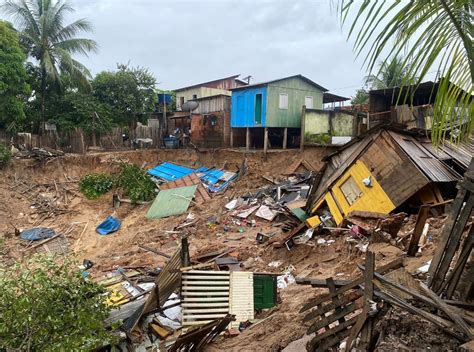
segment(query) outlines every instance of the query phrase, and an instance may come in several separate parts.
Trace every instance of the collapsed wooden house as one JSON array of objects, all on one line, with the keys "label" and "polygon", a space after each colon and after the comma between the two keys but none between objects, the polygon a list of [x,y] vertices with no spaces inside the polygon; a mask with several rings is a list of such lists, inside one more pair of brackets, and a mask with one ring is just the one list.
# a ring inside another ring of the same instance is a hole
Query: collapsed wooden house
[{"label": "collapsed wooden house", "polygon": [[386,124],[372,129],[356,138],[325,158],[326,164],[313,184],[308,206],[312,215],[306,222],[313,228],[323,222],[338,226],[351,211],[369,211],[387,214],[391,212],[412,206],[416,207],[422,204],[433,204],[455,197],[455,185],[462,177],[474,152],[474,139],[470,139],[459,147],[454,147],[449,141],[438,147],[433,146],[430,140],[424,135],[396,128]]}]

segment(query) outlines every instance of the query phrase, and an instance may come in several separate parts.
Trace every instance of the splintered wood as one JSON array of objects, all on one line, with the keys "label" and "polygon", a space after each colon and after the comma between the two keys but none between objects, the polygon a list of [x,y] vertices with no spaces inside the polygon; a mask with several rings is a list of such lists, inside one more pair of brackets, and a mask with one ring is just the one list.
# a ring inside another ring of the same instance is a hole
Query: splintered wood
[{"label": "splintered wood", "polygon": [[33,226],[37,226],[47,219],[71,211],[67,208],[73,198],[77,196],[77,191],[72,187],[76,188],[77,181],[65,180],[67,181],[58,181],[54,180],[49,183],[39,183],[23,180],[17,180],[11,187],[12,190],[29,201],[31,206],[35,213],[39,215]]}]

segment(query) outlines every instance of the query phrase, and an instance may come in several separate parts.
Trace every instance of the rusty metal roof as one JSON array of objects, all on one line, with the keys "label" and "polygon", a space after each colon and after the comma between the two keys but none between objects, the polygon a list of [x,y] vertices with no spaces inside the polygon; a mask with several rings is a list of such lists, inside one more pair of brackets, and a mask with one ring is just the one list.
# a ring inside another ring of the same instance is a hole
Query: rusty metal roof
[{"label": "rusty metal roof", "polygon": [[461,179],[461,175],[451,169],[445,164],[435,155],[431,153],[428,149],[424,147],[422,143],[412,136],[399,134],[389,130],[390,135],[424,174],[433,182],[454,182]]}]

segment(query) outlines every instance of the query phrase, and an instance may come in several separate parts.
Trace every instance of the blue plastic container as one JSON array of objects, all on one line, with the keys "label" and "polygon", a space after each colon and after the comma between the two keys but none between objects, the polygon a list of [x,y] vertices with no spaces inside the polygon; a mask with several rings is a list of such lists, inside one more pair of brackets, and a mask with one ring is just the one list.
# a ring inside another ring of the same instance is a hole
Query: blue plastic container
[{"label": "blue plastic container", "polygon": [[165,148],[167,149],[178,149],[179,145],[179,141],[178,138],[174,137],[167,137],[165,138],[164,139]]}]

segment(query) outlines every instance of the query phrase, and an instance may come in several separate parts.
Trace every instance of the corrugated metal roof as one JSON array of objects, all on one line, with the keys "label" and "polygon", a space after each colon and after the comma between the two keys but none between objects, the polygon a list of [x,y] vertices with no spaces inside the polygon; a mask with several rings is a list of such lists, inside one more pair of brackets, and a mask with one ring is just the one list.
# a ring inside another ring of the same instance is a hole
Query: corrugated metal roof
[{"label": "corrugated metal roof", "polygon": [[250,84],[249,85],[230,89],[232,91],[240,90],[249,88],[261,86],[265,86],[269,84],[293,78],[299,78],[314,86],[318,89],[324,91],[322,92],[327,92],[328,90],[310,79],[300,74],[290,76],[277,79],[258,83]]},{"label": "corrugated metal roof", "polygon": [[173,181],[178,179],[184,176],[192,174],[194,171],[193,169],[189,168],[179,165],[167,162],[165,162],[149,170],[148,169],[148,173],[153,176],[163,179],[167,181]]},{"label": "corrugated metal roof", "polygon": [[161,190],[158,194],[146,215],[146,219],[157,219],[175,215],[179,215],[186,212],[197,188],[197,184],[192,186],[174,188],[166,190]]},{"label": "corrugated metal roof", "polygon": [[448,167],[427,149],[423,147],[422,143],[421,143],[411,136],[399,134],[389,130],[391,136],[425,175],[433,182],[449,182],[461,180],[461,176],[453,170]]},{"label": "corrugated metal roof", "polygon": [[466,140],[461,142],[457,145],[450,142],[445,142],[445,144],[438,146],[442,151],[450,156],[457,161],[467,169],[468,168],[472,158],[474,157],[474,136],[469,136]]}]

